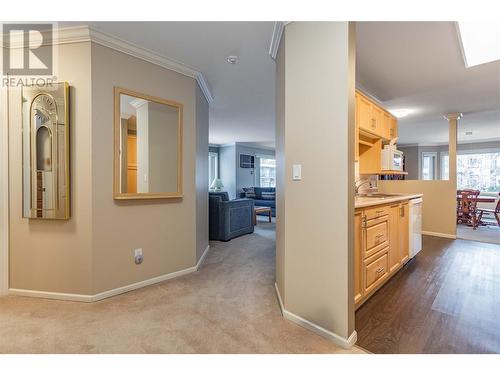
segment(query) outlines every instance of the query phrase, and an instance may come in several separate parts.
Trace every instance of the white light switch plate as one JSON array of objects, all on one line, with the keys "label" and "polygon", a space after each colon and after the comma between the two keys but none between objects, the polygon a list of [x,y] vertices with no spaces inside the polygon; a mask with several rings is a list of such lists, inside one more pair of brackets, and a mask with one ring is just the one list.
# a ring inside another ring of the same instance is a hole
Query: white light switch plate
[{"label": "white light switch plate", "polygon": [[138,256],[143,255],[142,248],[137,248],[139,249],[135,249],[134,252],[134,257]]},{"label": "white light switch plate", "polygon": [[295,164],[293,165],[292,178],[293,180],[297,181],[302,179],[301,176],[301,167],[303,167],[299,164]]}]

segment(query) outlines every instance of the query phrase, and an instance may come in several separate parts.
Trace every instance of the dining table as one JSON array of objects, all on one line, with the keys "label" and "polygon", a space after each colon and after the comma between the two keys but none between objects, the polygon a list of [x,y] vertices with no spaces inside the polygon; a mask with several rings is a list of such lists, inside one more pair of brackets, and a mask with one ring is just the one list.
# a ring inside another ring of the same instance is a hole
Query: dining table
[{"label": "dining table", "polygon": [[489,197],[483,196],[484,197],[479,196],[477,199],[477,202],[480,203],[494,203],[496,200],[497,199],[493,197]]},{"label": "dining table", "polygon": [[[480,196],[476,198],[478,203],[494,203],[496,200],[496,198],[492,197]],[[457,201],[460,201],[461,197],[459,196],[457,196]]]}]

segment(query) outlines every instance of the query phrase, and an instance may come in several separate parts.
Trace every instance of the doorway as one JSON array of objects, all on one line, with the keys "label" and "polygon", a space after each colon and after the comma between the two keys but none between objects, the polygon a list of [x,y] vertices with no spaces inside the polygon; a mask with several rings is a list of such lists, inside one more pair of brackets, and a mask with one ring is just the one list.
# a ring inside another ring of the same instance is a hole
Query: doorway
[{"label": "doorway", "polygon": [[457,238],[496,244],[500,244],[500,141],[494,137],[500,132],[500,127],[496,124],[485,126],[479,131],[471,124],[462,120],[458,125],[457,166]]}]

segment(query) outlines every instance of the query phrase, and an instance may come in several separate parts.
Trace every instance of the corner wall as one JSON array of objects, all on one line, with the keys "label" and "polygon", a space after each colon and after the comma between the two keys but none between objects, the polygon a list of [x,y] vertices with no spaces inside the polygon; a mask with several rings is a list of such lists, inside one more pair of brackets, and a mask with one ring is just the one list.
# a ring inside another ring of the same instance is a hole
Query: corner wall
[{"label": "corner wall", "polygon": [[[197,190],[196,170],[207,166],[197,158],[197,152],[202,150],[204,158],[208,160],[208,129],[197,130],[197,126],[206,127],[208,120],[196,119],[198,103],[200,116],[209,115],[203,103],[197,99],[197,85],[196,80],[108,48],[92,43],[92,183],[93,189],[92,202],[93,212],[92,216],[93,290],[94,294],[181,270],[195,266],[202,243],[208,243],[208,231],[201,228],[198,236],[198,210],[203,217],[206,210],[202,189]],[[115,86],[183,103],[183,199],[165,199],[118,201],[113,199],[113,90]],[[140,265],[134,264],[133,253],[136,248],[143,248],[144,262]]]},{"label": "corner wall", "polygon": [[[68,82],[70,86],[70,116],[71,218],[67,220],[30,220],[22,218],[22,166],[21,129],[22,119],[20,90],[11,89],[9,93],[9,182],[10,283],[11,293],[52,298],[93,301],[97,294],[180,271],[193,270],[208,244],[207,164],[208,160],[208,105],[194,79],[109,48],[89,42],[77,42],[58,45],[58,80]],[[183,149],[183,199],[120,201],[113,200],[113,169],[114,85],[184,103]],[[144,262],[138,266],[133,262],[134,248],[143,248]]]},{"label": "corner wall", "polygon": [[[277,250],[277,286],[283,302],[286,317],[322,334],[343,346],[350,346],[355,342],[353,280],[353,235],[354,204],[353,197],[354,173],[354,75],[355,53],[354,26],[346,22],[293,22],[286,25],[277,56],[277,127],[276,131],[278,164],[278,206],[276,246]],[[294,164],[302,164],[302,181],[292,181],[292,168]]]},{"label": "corner wall", "polygon": [[208,159],[209,149],[208,145],[209,133],[209,107],[207,101],[198,85],[196,85],[196,225],[196,261],[198,262],[209,245],[208,240],[208,234],[209,230],[208,217]]},{"label": "corner wall", "polygon": [[30,220],[22,217],[22,128],[21,91],[12,87],[9,91],[9,186],[10,278],[9,287],[13,289],[78,294],[92,294],[92,167],[91,163],[92,147],[92,128],[91,46],[89,42],[58,45],[58,70],[56,74],[59,81],[68,81],[70,85],[70,112],[71,218],[67,220]]}]

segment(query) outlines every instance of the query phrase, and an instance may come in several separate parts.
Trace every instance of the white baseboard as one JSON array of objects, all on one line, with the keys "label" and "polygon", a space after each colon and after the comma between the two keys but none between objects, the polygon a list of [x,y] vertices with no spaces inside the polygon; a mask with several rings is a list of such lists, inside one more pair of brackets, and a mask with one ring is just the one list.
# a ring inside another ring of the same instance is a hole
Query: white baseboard
[{"label": "white baseboard", "polygon": [[162,275],[152,278],[135,283],[124,286],[110,290],[99,293],[91,296],[91,302],[95,302],[101,300],[121,294],[141,288],[155,284],[177,277],[189,274],[197,270],[197,265],[189,268],[171,273]]},{"label": "white baseboard", "polygon": [[457,239],[457,236],[455,235],[447,234],[443,233],[426,231],[422,231],[422,235],[426,235],[431,236],[444,238],[453,239]]},{"label": "white baseboard", "polygon": [[355,329],[348,339],[346,339],[322,327],[299,316],[288,311],[284,307],[283,302],[278,288],[275,282],[275,289],[283,316],[286,319],[295,323],[304,328],[316,333],[325,338],[331,341],[337,345],[345,349],[349,349],[353,347],[357,340],[357,333]]},{"label": "white baseboard", "polygon": [[208,244],[202,255],[198,261],[196,265],[196,269],[197,271],[205,259],[206,255],[207,256],[210,246]]},{"label": "white baseboard", "polygon": [[31,297],[60,300],[80,302],[92,302],[92,295],[72,294],[65,293],[51,292],[32,290],[9,288],[9,294],[12,295]]},{"label": "white baseboard", "polygon": [[275,281],[274,287],[275,285],[275,290],[278,300],[280,308],[282,315],[284,315],[284,306],[279,289],[276,282]]},{"label": "white baseboard", "polygon": [[209,250],[209,246],[208,245],[203,254],[195,266],[182,270],[162,275],[135,283],[99,293],[94,295],[88,295],[50,292],[33,290],[19,289],[13,288],[9,289],[9,294],[14,295],[50,299],[81,302],[94,302],[121,294],[158,283],[174,278],[195,272],[199,269]]}]

